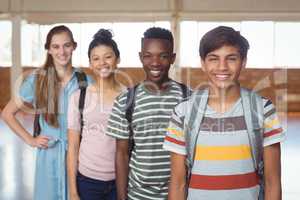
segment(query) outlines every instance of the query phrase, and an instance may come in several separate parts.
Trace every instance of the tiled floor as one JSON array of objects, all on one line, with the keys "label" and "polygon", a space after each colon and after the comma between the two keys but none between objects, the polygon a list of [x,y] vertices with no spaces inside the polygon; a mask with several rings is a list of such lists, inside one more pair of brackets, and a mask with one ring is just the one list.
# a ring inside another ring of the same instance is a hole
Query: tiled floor
[{"label": "tiled floor", "polygon": [[[34,157],[34,149],[27,145],[23,143],[21,139],[20,139],[11,132],[7,125],[3,123],[2,119],[0,119],[0,200],[31,200],[32,198],[34,175]],[[31,118],[27,117],[20,117],[20,121],[25,124],[29,124],[29,128],[31,129]]]},{"label": "tiled floor", "polygon": [[[3,122],[0,118],[0,200],[31,200],[32,198],[34,175],[34,149],[24,144],[19,138],[15,136]],[[283,200],[300,200],[300,186],[299,182],[300,178],[300,115],[296,116],[289,116],[287,120],[287,138],[282,147],[282,172],[283,194]],[[22,123],[26,124],[29,129],[31,129],[31,117],[20,117]]]}]

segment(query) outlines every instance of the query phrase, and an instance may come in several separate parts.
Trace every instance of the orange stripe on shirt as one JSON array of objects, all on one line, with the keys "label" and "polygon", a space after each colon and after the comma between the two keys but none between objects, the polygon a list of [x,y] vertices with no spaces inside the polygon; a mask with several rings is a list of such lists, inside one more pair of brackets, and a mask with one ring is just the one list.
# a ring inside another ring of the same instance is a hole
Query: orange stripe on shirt
[{"label": "orange stripe on shirt", "polygon": [[272,136],[279,133],[283,132],[283,129],[281,128],[277,128],[279,129],[275,129],[271,131],[264,133],[264,138]]},{"label": "orange stripe on shirt", "polygon": [[183,146],[185,146],[185,142],[177,140],[168,136],[166,136],[165,139],[166,140],[173,143]]},{"label": "orange stripe on shirt", "polygon": [[241,160],[250,159],[251,157],[251,150],[249,146],[248,145],[228,146],[207,146],[197,145],[195,157],[195,160]]},{"label": "orange stripe on shirt", "polygon": [[192,174],[189,187],[194,189],[215,190],[226,190],[235,189],[248,188],[256,186],[259,182],[259,178],[255,172],[251,173],[234,175],[211,176]]}]

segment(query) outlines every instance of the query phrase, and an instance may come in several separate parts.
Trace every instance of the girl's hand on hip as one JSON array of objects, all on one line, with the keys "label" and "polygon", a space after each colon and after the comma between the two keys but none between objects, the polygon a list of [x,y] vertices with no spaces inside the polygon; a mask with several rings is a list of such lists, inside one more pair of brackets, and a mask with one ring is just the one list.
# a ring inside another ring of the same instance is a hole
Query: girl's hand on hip
[{"label": "girl's hand on hip", "polygon": [[30,145],[33,147],[41,148],[44,149],[48,148],[48,142],[50,138],[48,136],[42,135],[38,135],[37,137],[33,137],[33,138]]}]

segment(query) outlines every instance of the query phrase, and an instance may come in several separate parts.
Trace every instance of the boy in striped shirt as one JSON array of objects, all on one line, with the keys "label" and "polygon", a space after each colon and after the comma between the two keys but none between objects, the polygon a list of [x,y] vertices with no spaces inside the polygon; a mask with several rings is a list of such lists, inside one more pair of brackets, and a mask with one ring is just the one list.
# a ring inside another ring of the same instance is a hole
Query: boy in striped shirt
[{"label": "boy in striped shirt", "polygon": [[[171,115],[173,108],[183,99],[183,88],[176,82],[170,79],[168,75],[169,70],[175,59],[175,53],[173,53],[173,37],[170,31],[158,27],[154,27],[147,30],[144,34],[140,55],[140,59],[143,65],[146,76],[146,80],[138,85],[134,97],[134,108],[132,114],[132,121],[131,125],[126,118],[126,111],[128,91],[125,91],[116,98],[108,124],[107,130],[107,134],[113,137],[117,138],[116,167],[116,175],[118,200],[132,199],[133,200],[163,200],[167,199],[168,193],[168,185],[170,174],[170,153],[162,147],[164,140],[165,134]],[[133,134],[134,146],[130,157],[128,153],[130,131],[128,126],[132,126]]]},{"label": "boy in striped shirt", "polygon": [[[187,145],[192,142],[187,140],[184,131],[184,120],[187,115],[185,108],[191,105],[191,100],[185,101],[176,106],[173,112],[163,147],[171,152],[171,180],[169,188],[169,200],[181,200],[185,199],[194,200],[257,200],[259,195],[259,176],[253,163],[253,158],[241,97],[241,88],[238,81],[240,71],[246,66],[247,54],[249,47],[248,41],[236,31],[229,27],[220,26],[214,29],[205,34],[201,40],[199,51],[202,65],[202,69],[206,74],[208,78],[208,98],[202,120],[195,123],[200,123],[199,134],[196,142],[194,160],[189,179],[186,176],[186,167],[185,163],[187,154]],[[284,139],[284,134],[275,111],[275,107],[270,100],[263,98],[263,113],[264,117],[263,124],[262,149],[264,168],[265,200],[281,200],[281,195],[280,142]]]}]

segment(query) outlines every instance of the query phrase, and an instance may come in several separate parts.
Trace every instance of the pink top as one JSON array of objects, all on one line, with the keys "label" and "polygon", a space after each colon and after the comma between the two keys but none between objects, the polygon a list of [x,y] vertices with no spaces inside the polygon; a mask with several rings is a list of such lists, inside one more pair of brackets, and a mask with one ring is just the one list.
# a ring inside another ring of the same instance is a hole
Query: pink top
[{"label": "pink top", "polygon": [[[92,91],[88,88],[86,92],[85,105],[84,104],[83,118],[84,124],[82,132],[82,138],[79,151],[79,164],[78,169],[81,174],[90,178],[106,181],[115,179],[115,168],[114,164],[115,160],[115,152],[116,142],[114,138],[110,137],[105,134],[105,130],[107,125],[108,118],[112,108],[113,99],[109,105],[104,104],[101,98],[98,93]],[[78,107],[79,100],[80,90],[78,90],[71,95],[69,104],[68,113],[68,129],[74,130],[80,132],[81,125],[80,124],[80,115]]]}]

